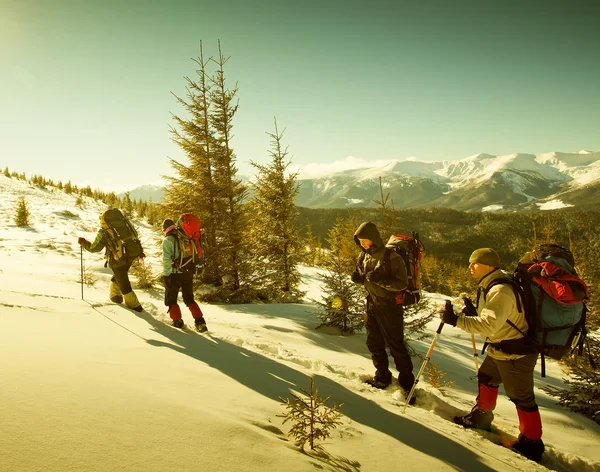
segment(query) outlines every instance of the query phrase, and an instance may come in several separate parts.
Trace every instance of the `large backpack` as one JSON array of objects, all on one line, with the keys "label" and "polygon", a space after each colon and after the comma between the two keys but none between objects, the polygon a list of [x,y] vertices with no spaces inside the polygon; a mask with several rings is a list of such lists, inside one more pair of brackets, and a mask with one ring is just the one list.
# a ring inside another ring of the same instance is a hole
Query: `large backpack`
[{"label": "large backpack", "polygon": [[196,272],[200,264],[203,253],[201,237],[202,236],[200,220],[194,213],[189,212],[181,214],[176,224],[176,230],[170,233],[169,236],[173,236],[178,244],[179,256],[177,259],[172,261],[174,267],[183,272]]},{"label": "large backpack", "polygon": [[396,297],[398,303],[407,306],[417,304],[420,300],[421,296],[419,282],[419,267],[424,247],[419,239],[418,233],[412,232],[412,236],[407,236],[399,234],[393,234],[389,239],[386,245],[387,250],[384,256],[384,263],[389,269],[390,265],[390,258],[392,250],[402,257],[405,264],[408,278],[408,284],[407,289]]},{"label": "large backpack", "polygon": [[581,354],[586,334],[586,321],[588,289],[584,281],[578,276],[574,266],[574,255],[567,249],[554,244],[543,244],[522,256],[510,281],[497,280],[488,287],[486,293],[494,284],[509,283],[515,292],[519,311],[523,311],[529,328],[526,334],[509,321],[510,326],[524,334],[523,340],[500,342],[498,347],[505,352],[513,353],[539,352],[541,356],[541,365],[542,377],[545,377],[545,356],[559,360],[568,355],[578,348]]},{"label": "large backpack", "polygon": [[114,208],[105,211],[100,216],[100,220],[105,236],[104,240],[107,248],[107,259],[110,258],[113,265],[121,265],[134,260],[138,257],[143,256],[143,249],[137,231],[131,223],[122,213],[119,209]]}]

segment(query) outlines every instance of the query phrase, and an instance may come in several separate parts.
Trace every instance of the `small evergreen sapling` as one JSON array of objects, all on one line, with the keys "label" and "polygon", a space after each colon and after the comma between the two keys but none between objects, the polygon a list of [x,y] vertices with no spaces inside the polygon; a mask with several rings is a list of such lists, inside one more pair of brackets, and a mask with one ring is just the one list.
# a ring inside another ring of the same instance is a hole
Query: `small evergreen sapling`
[{"label": "small evergreen sapling", "polygon": [[25,227],[30,225],[30,218],[31,214],[24,196],[21,196],[17,202],[16,211],[14,219],[16,226]]},{"label": "small evergreen sapling", "polygon": [[133,275],[137,277],[138,281],[136,288],[145,289],[152,288],[157,279],[158,278],[153,275],[151,266],[148,264],[146,264],[144,259],[137,258],[133,263],[130,271]]},{"label": "small evergreen sapling", "polygon": [[300,389],[303,396],[291,391],[292,398],[283,399],[279,397],[281,403],[285,405],[287,412],[276,416],[284,418],[284,424],[289,420],[293,425],[288,435],[292,436],[296,438],[295,444],[301,448],[308,442],[311,449],[314,449],[315,440],[324,439],[330,437],[330,429],[334,429],[341,423],[340,419],[342,415],[339,409],[343,404],[338,405],[334,404],[332,408],[325,405],[330,396],[323,400],[320,396],[311,376],[310,381],[310,392]]},{"label": "small evergreen sapling", "polygon": [[340,218],[328,234],[328,239],[330,250],[324,260],[324,265],[327,271],[323,278],[324,282],[323,289],[325,296],[323,301],[314,300],[322,310],[316,314],[322,321],[322,326],[330,326],[337,327],[344,334],[351,334],[362,329],[364,325],[364,291],[361,286],[351,281],[351,275],[355,267],[357,248],[353,238],[355,224],[352,219],[345,221]]}]

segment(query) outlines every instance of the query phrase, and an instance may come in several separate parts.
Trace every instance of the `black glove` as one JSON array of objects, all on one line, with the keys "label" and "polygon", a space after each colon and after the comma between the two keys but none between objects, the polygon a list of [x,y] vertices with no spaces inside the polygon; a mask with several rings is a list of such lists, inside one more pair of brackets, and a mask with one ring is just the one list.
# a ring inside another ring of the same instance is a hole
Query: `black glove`
[{"label": "black glove", "polygon": [[81,237],[78,238],[78,244],[80,245],[82,245],[88,242],[87,241],[85,238]]},{"label": "black glove", "polygon": [[448,300],[447,299],[444,310],[442,311],[441,316],[442,321],[446,324],[449,324],[455,327],[458,319],[458,317],[454,312],[452,303]]},{"label": "black glove", "polygon": [[466,316],[478,316],[477,310],[476,309],[473,303],[469,298],[465,297],[463,299],[465,306],[462,310],[462,313]]},{"label": "black glove", "polygon": [[377,283],[384,279],[384,275],[381,271],[377,270],[373,270],[373,271],[367,273],[365,279],[370,282],[373,283]]},{"label": "black glove", "polygon": [[352,283],[353,282],[359,284],[363,284],[365,279],[363,275],[361,275],[358,271],[354,271],[351,276]]}]

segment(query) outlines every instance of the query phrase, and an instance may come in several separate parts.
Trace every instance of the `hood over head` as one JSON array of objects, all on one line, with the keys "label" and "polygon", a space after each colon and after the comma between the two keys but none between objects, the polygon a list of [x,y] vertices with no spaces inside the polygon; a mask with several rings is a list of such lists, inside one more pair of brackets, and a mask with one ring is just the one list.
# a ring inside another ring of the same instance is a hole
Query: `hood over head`
[{"label": "hood over head", "polygon": [[384,246],[384,244],[379,231],[376,226],[376,225],[370,222],[364,222],[359,226],[354,235],[354,239],[356,243],[359,247],[364,250],[360,244],[359,239],[367,239],[373,241],[373,247],[366,252],[372,252],[376,251]]}]

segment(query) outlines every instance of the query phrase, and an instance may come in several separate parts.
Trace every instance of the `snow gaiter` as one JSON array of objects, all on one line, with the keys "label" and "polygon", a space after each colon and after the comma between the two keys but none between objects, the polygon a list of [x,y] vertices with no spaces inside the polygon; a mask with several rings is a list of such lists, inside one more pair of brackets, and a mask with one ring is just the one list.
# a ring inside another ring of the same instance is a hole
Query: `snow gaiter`
[{"label": "snow gaiter", "polygon": [[188,305],[188,307],[194,319],[198,318],[203,317],[203,314],[198,304],[195,301]]},{"label": "snow gaiter", "polygon": [[517,411],[519,419],[519,429],[522,434],[527,438],[533,440],[540,440],[542,436],[542,427],[541,418],[538,410],[529,412],[522,410],[517,408]]},{"label": "snow gaiter", "polygon": [[496,405],[496,401],[498,396],[498,387],[492,387],[479,383],[479,393],[477,397],[477,408],[486,411],[490,412],[494,410]]},{"label": "snow gaiter", "polygon": [[182,319],[182,314],[180,308],[178,304],[174,304],[169,307],[168,311],[170,316],[172,320],[178,320]]}]

